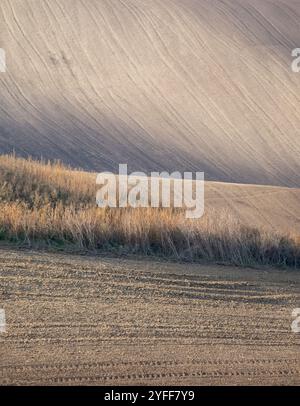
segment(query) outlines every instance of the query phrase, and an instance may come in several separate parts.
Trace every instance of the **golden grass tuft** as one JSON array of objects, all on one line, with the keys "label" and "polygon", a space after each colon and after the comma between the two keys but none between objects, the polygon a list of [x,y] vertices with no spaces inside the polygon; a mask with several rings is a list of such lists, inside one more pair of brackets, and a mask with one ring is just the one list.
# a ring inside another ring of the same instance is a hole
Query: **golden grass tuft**
[{"label": "golden grass tuft", "polygon": [[48,205],[55,207],[62,203],[64,206],[73,205],[85,207],[94,203],[95,199],[96,188],[95,183],[96,175],[78,170],[72,170],[58,161],[53,163],[48,161],[36,161],[30,158],[28,159],[18,158],[13,155],[2,155],[0,158],[0,202],[20,202],[24,203],[31,208],[40,208]]},{"label": "golden grass tuft", "polygon": [[100,209],[95,206],[96,187],[94,174],[71,170],[59,163],[39,162],[17,158],[13,156],[0,156],[0,179],[1,183],[0,200],[0,240],[16,243],[23,246],[52,246],[62,248],[71,247],[82,250],[141,254],[151,256],[158,256],[183,261],[197,262],[202,260],[247,266],[265,265],[286,266],[300,268],[300,241],[290,236],[280,235],[244,226],[225,212],[210,210],[200,220],[186,220],[182,210],[168,209]]}]

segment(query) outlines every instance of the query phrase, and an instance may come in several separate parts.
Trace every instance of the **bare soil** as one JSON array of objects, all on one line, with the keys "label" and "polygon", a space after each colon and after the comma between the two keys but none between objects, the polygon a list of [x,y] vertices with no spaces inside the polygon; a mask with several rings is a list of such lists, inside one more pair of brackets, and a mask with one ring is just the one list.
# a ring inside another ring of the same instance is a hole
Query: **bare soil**
[{"label": "bare soil", "polygon": [[206,180],[299,187],[300,179],[300,105],[299,101],[300,85],[299,75],[292,70],[292,50],[299,47],[300,2],[296,0],[228,0],[224,1],[190,0],[43,0],[0,0],[1,47],[7,52],[7,72],[0,75],[1,110],[0,153],[15,151],[18,155],[60,159],[74,167],[98,171],[117,170],[119,163],[129,163],[129,170],[204,171]]},{"label": "bare soil", "polygon": [[5,385],[162,385],[166,384],[183,385],[255,385],[289,385],[300,384],[300,335],[291,332],[292,310],[300,306],[300,273],[296,271],[242,269],[220,266],[175,264],[132,259],[119,259],[73,256],[0,249],[0,307],[6,311],[7,333],[0,333],[0,384]]}]

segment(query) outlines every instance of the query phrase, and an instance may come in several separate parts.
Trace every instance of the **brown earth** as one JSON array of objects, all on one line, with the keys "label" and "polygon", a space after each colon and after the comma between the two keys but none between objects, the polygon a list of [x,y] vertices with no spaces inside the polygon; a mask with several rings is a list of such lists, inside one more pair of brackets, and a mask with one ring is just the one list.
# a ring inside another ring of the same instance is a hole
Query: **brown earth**
[{"label": "brown earth", "polygon": [[0,307],[6,310],[7,332],[0,334],[0,384],[71,385],[129,385],[139,384],[150,385],[173,384],[178,385],[265,384],[284,385],[300,384],[300,335],[291,332],[292,310],[300,305],[300,274],[296,271],[242,269],[218,266],[176,264],[132,259],[116,259],[72,256],[0,249]]}]

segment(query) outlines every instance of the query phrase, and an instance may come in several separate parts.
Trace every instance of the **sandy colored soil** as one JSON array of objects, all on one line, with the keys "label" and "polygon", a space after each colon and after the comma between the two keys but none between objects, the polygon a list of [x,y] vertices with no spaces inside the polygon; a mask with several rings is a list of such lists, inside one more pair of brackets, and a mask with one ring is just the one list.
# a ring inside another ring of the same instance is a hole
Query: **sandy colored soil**
[{"label": "sandy colored soil", "polygon": [[299,187],[300,181],[300,84],[299,75],[292,71],[292,50],[300,47],[300,2],[294,0],[25,0],[0,0],[0,46],[7,52],[7,72],[0,75],[1,108],[0,113],[0,152],[9,152],[13,149],[20,154],[62,159],[66,163],[97,171],[117,168],[118,163],[129,163],[132,170],[200,170],[205,172],[209,180]]},{"label": "sandy colored soil", "polygon": [[240,269],[220,266],[185,265],[127,259],[123,260],[9,251],[3,248],[0,252],[0,306],[6,310],[7,334],[0,333],[0,384],[82,385],[173,384],[177,385],[264,384],[287,385],[300,384],[300,335],[291,332],[292,310],[300,305],[300,274],[296,271]]},{"label": "sandy colored soil", "polygon": [[205,187],[205,208],[208,213],[210,209],[214,209],[217,213],[225,211],[228,215],[244,224],[251,226],[260,227],[280,233],[291,233],[300,237],[300,189],[286,188],[255,185],[231,184],[215,182],[206,182]]}]

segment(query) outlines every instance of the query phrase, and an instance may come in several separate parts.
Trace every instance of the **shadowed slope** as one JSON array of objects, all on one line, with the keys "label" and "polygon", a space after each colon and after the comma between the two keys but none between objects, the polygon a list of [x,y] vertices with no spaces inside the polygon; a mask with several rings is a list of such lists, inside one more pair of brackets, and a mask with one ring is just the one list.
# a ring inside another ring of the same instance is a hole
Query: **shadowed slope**
[{"label": "shadowed slope", "polygon": [[0,7],[0,46],[7,51],[8,72],[0,75],[1,108],[0,113],[0,152],[7,152],[13,149],[22,154],[62,159],[66,163],[94,170],[115,169],[118,163],[130,163],[131,169],[204,170],[208,179],[244,183],[257,183],[288,186],[299,186],[300,126],[300,76],[291,72],[291,50],[300,46],[300,3],[290,0],[100,0],[54,0],[38,2],[33,0],[2,0]]}]

